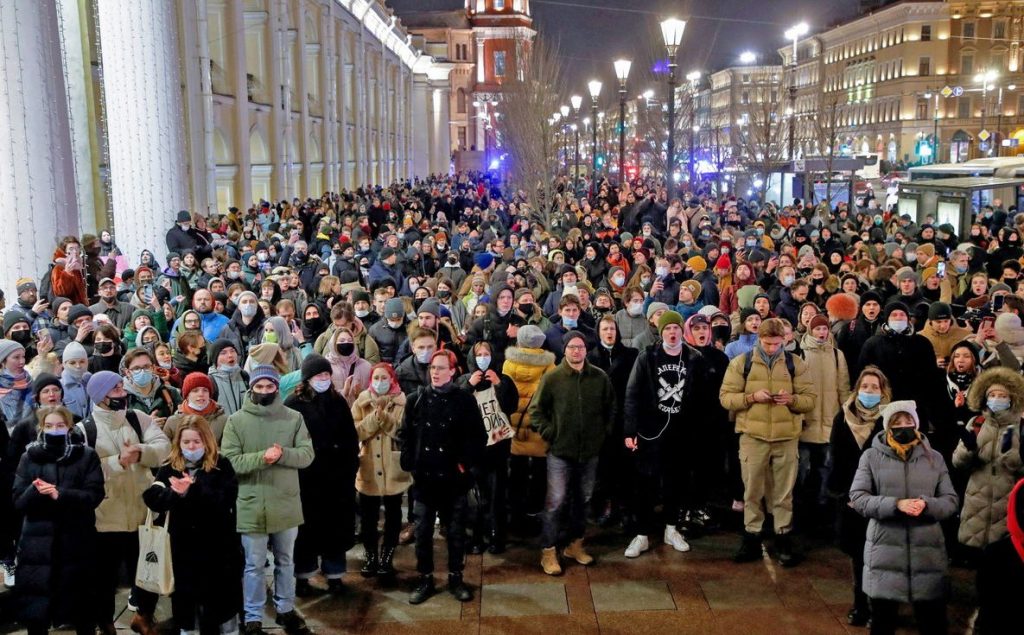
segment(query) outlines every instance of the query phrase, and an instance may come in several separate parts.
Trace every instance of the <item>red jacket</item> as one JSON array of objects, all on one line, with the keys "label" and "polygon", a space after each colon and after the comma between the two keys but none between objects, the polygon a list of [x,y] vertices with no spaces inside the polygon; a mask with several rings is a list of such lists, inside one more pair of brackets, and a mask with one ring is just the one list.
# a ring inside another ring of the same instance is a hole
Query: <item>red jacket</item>
[{"label": "red jacket", "polygon": [[70,272],[63,268],[66,256],[62,250],[58,248],[54,254],[54,266],[51,272],[51,286],[54,296],[67,298],[74,304],[89,305],[87,294],[85,278],[82,270]]}]

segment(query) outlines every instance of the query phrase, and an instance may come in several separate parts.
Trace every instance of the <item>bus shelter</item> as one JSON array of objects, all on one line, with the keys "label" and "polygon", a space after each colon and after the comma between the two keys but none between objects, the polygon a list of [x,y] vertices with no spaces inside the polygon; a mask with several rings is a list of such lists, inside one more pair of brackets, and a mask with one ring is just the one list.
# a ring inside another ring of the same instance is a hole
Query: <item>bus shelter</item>
[{"label": "bus shelter", "polygon": [[[1024,183],[1024,178],[974,176],[966,177],[901,182],[898,197],[899,214],[908,214],[920,225],[931,215],[937,225],[948,223],[953,226],[957,235],[963,236],[973,221],[973,217],[980,204],[982,192],[990,193],[986,200],[1001,198],[1005,201],[1016,201],[1018,192]],[[977,197],[978,205],[974,205]]]}]

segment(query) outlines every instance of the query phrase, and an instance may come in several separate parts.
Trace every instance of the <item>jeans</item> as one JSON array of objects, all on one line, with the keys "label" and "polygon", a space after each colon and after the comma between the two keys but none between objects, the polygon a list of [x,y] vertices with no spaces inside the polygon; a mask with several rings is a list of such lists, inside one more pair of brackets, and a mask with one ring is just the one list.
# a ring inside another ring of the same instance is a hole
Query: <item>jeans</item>
[{"label": "jeans", "polygon": [[269,541],[269,547],[274,555],[274,606],[278,614],[286,613],[294,610],[295,596],[294,545],[299,529],[295,527],[271,534],[242,534],[242,542],[245,553],[245,566],[243,580],[244,604],[244,622],[262,622],[267,590],[265,580],[265,572]]},{"label": "jeans", "polygon": [[[96,621],[101,625],[112,623],[115,617],[115,597],[120,577],[122,563],[127,570],[130,580],[134,583],[139,551],[138,533],[132,532],[98,532],[96,541],[97,587],[100,595],[96,603]],[[134,599],[140,614],[152,616],[158,599],[156,594],[136,588],[133,583],[131,595]]]},{"label": "jeans", "polygon": [[402,523],[401,494],[380,497],[360,493],[359,498],[361,525],[360,537],[366,551],[373,553],[377,550],[379,541],[378,522],[381,504],[384,508],[384,529],[383,548],[393,548],[397,546]]},{"label": "jeans", "polygon": [[568,529],[566,533],[567,543],[585,536],[586,512],[595,487],[598,462],[597,456],[582,462],[562,458],[549,454],[547,458],[547,493],[541,542],[542,546],[546,548],[554,547],[558,542],[561,524],[560,519],[567,502],[569,514]]},{"label": "jeans", "polygon": [[439,517],[441,526],[447,526],[448,573],[461,573],[464,567],[464,559],[466,539],[466,518],[469,499],[465,493],[427,493],[422,488],[415,502],[415,513],[417,520],[415,532],[415,552],[417,560],[417,571],[422,575],[430,575],[434,572],[433,539],[435,518]]}]

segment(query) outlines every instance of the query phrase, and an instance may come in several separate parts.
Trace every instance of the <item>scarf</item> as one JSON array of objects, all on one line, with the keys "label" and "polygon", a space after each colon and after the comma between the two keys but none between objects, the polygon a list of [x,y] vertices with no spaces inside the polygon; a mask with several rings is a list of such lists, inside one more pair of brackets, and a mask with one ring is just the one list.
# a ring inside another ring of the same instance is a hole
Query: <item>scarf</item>
[{"label": "scarf", "polygon": [[917,432],[916,438],[908,444],[899,444],[893,437],[891,431],[886,431],[886,441],[890,448],[894,450],[901,460],[906,461],[915,446],[921,443],[921,439],[920,432]]},{"label": "scarf", "polygon": [[219,408],[218,403],[211,399],[207,406],[204,410],[195,410],[190,405],[187,398],[185,398],[180,406],[182,412],[189,415],[196,415],[207,416],[214,413]]},{"label": "scarf", "polygon": [[32,382],[31,377],[27,371],[23,369],[18,375],[12,375],[5,369],[0,374],[0,398],[5,397],[12,392],[16,392],[20,393],[20,400],[25,402],[29,405],[34,405],[34,398],[32,392]]},{"label": "scarf", "polygon": [[844,408],[844,418],[859,447],[863,449],[870,438],[882,406],[881,402],[873,408],[869,409],[864,406],[854,393]]}]

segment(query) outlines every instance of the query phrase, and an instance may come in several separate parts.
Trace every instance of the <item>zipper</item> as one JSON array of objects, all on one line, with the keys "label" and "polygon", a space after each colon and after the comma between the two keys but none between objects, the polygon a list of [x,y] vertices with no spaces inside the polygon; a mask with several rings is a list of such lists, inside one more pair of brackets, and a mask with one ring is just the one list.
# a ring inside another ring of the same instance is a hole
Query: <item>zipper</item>
[{"label": "zipper", "polygon": [[[909,523],[905,523],[906,545],[905,549],[907,566],[908,592],[908,602],[914,603],[913,592],[912,570],[911,555],[911,529]],[[909,498],[909,491],[908,487],[909,481],[909,456],[908,460],[904,462],[904,499]]]}]

